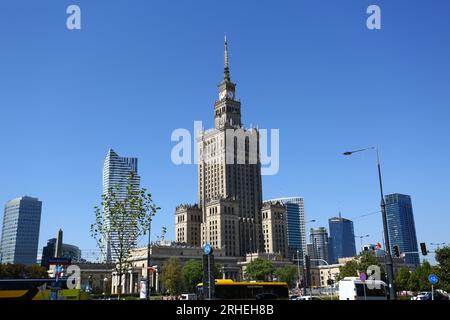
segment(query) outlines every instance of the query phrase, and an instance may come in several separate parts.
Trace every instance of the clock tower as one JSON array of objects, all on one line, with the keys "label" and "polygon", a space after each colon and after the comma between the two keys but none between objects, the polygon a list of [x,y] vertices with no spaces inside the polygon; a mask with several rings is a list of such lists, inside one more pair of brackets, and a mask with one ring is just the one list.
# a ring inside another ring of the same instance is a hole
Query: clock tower
[{"label": "clock tower", "polygon": [[215,129],[222,129],[232,128],[236,129],[241,128],[241,105],[240,101],[236,99],[236,84],[231,81],[228,59],[228,43],[225,35],[224,52],[224,79],[218,87],[219,91],[219,100],[216,101],[214,106],[215,116]]}]

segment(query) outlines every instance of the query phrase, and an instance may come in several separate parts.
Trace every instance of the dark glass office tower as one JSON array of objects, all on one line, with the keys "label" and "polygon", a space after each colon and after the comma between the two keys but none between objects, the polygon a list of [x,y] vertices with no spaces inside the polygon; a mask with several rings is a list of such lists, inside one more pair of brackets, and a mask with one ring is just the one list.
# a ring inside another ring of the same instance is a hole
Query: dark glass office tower
[{"label": "dark glass office tower", "polygon": [[391,248],[391,252],[393,252],[393,246],[398,245],[400,253],[405,253],[405,262],[409,264],[419,265],[420,263],[415,225],[412,204],[411,197],[408,195],[398,194],[396,193],[385,196],[388,225],[389,240]]},{"label": "dark glass office tower", "polygon": [[352,257],[356,255],[355,239],[354,232],[353,222],[348,219],[342,218],[339,213],[339,217],[334,217],[329,219],[329,228],[330,232],[329,247],[329,256],[332,263],[337,263],[339,258],[346,257]]}]

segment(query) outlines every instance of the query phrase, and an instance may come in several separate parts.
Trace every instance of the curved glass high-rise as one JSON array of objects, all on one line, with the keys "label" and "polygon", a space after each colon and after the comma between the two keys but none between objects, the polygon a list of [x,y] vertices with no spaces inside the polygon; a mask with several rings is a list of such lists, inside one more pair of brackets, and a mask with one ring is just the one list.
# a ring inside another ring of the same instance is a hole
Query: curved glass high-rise
[{"label": "curved glass high-rise", "polygon": [[[120,157],[113,149],[109,149],[108,153],[104,162],[103,173],[103,194],[108,194],[112,187],[117,194],[119,200],[125,199],[127,192],[127,187],[130,182],[130,175],[133,174],[133,178],[131,182],[135,190],[138,190],[140,185],[140,178],[137,173],[138,158]],[[104,239],[106,246],[104,255],[101,259],[108,262],[117,260],[117,254],[114,249],[118,247],[118,240],[113,233],[109,239]],[[105,211],[105,224],[108,225],[108,215]],[[134,241],[137,240],[130,237],[130,241]]]}]

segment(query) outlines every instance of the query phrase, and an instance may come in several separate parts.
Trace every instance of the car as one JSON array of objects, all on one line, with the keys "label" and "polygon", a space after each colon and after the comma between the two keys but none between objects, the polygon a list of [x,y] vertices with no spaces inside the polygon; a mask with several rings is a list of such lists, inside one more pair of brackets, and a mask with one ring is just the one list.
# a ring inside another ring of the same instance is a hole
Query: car
[{"label": "car", "polygon": [[[417,300],[428,301],[433,299],[433,296],[431,292],[419,292],[416,297],[413,297],[412,300]],[[434,300],[449,300],[449,297],[446,295],[438,291],[435,291],[434,294]]]},{"label": "car", "polygon": [[298,300],[323,300],[323,299],[317,296],[301,296],[296,299]]},{"label": "car", "polygon": [[189,293],[187,294],[182,294],[180,298],[180,300],[197,300],[197,295],[195,294]]},{"label": "car", "polygon": [[289,298],[289,300],[298,300],[299,296],[297,295],[291,295]]}]

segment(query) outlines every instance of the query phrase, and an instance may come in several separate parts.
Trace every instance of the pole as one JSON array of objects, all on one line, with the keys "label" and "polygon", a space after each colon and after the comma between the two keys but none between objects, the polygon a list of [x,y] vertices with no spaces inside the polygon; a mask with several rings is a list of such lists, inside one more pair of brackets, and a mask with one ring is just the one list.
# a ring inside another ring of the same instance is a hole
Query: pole
[{"label": "pole", "polygon": [[299,254],[299,250],[297,250],[297,271],[298,275],[297,286],[298,293],[300,289],[300,281],[301,283],[300,279],[301,275],[300,274],[300,263]]},{"label": "pole", "polygon": [[367,300],[366,291],[366,285],[364,281],[363,284],[364,296],[365,300]]},{"label": "pole", "polygon": [[211,300],[211,269],[210,256],[208,253],[208,300]]},{"label": "pole", "polygon": [[148,234],[149,232],[148,239],[147,258],[147,270],[146,289],[146,299],[149,300],[150,300],[150,296],[151,292],[150,287],[150,275],[151,259],[150,255],[151,245],[151,220],[152,222],[151,218],[149,224],[149,229]]},{"label": "pole", "polygon": [[434,302],[434,286],[432,283],[432,299]]},{"label": "pole", "polygon": [[389,237],[388,230],[388,226],[386,209],[386,205],[384,197],[382,178],[379,151],[377,147],[377,162],[379,181],[381,200],[381,209],[383,222],[383,226],[385,245],[385,253],[386,251],[385,260],[387,277],[389,288],[389,296],[391,300],[396,300],[396,292],[394,284],[394,275],[392,258],[391,253]]}]

